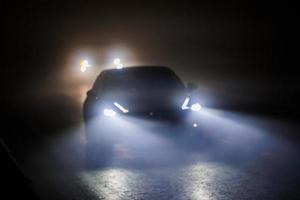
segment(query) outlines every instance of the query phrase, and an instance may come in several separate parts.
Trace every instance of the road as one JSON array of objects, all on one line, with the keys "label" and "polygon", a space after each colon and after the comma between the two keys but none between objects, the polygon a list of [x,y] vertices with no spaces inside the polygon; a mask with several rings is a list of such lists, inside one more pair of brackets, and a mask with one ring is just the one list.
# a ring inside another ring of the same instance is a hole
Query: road
[{"label": "road", "polygon": [[[40,199],[188,199],[225,199],[300,199],[300,194],[298,190],[300,183],[300,147],[298,139],[294,139],[293,135],[299,134],[298,125],[274,119],[233,112],[212,109],[208,109],[199,114],[199,126],[191,131],[191,136],[180,129],[157,129],[149,131],[144,131],[142,123],[134,124],[135,128],[134,134],[128,132],[129,141],[114,145],[114,152],[109,155],[109,162],[106,166],[87,168],[84,151],[85,142],[82,133],[82,124],[45,139],[41,142],[32,145],[22,152],[20,163],[26,174],[30,177],[35,191]],[[181,136],[174,138],[169,136],[165,137],[162,132],[182,132]],[[124,128],[120,124],[120,129]]]}]

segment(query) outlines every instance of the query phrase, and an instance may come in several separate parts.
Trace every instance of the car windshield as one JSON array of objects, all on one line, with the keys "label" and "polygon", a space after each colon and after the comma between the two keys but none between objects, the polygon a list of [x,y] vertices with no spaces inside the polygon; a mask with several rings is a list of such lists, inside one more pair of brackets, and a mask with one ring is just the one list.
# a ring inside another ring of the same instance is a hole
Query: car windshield
[{"label": "car windshield", "polygon": [[117,71],[116,72],[109,74],[105,77],[104,85],[103,86],[104,92],[127,91],[138,91],[161,90],[174,90],[183,89],[184,87],[182,82],[172,71],[168,70],[144,69],[139,70]]}]

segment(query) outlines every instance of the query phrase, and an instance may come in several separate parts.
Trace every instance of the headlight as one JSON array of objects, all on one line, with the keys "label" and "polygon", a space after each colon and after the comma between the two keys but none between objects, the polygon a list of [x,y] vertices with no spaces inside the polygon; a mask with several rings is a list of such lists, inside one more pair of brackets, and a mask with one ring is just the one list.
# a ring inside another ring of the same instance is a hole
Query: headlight
[{"label": "headlight", "polygon": [[109,117],[113,117],[117,114],[116,113],[114,110],[110,109],[104,109],[103,112],[104,115]]},{"label": "headlight", "polygon": [[199,111],[201,109],[201,105],[198,103],[194,103],[196,104],[192,104],[191,109],[193,111]]},{"label": "headlight", "polygon": [[181,110],[186,110],[191,109],[193,111],[198,111],[202,108],[200,104],[199,103],[195,103],[190,106],[189,107],[190,97],[186,97],[181,107],[183,109]]},{"label": "headlight", "polygon": [[190,100],[190,97],[186,97],[181,107],[183,109],[181,110],[185,110],[189,109],[188,105]]},{"label": "headlight", "polygon": [[[107,108],[103,110],[103,114],[108,117],[113,117],[118,113],[114,110],[116,109],[109,109]],[[116,108],[120,110],[121,111],[123,112],[121,113],[128,113],[129,111],[129,110],[123,107],[123,106],[116,102],[114,102],[113,105],[117,107]]]},{"label": "headlight", "polygon": [[114,105],[124,113],[128,113],[129,111],[129,110],[123,107],[123,106],[116,102],[114,102]]}]

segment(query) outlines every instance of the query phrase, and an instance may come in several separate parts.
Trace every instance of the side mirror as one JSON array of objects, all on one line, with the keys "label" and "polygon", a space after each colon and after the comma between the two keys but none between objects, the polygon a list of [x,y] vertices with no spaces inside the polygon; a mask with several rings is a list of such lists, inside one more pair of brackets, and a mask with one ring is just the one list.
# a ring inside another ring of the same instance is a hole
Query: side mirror
[{"label": "side mirror", "polygon": [[86,95],[89,96],[95,96],[96,94],[95,90],[91,89],[92,90],[87,91]]},{"label": "side mirror", "polygon": [[197,90],[198,89],[198,85],[197,84],[192,82],[188,82],[187,85],[187,90],[191,92]]}]

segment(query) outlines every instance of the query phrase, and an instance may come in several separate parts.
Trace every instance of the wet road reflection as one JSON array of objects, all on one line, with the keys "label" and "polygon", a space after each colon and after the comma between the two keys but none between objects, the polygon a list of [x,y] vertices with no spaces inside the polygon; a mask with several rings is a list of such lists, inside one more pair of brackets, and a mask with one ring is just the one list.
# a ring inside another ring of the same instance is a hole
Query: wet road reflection
[{"label": "wet road reflection", "polygon": [[284,135],[292,132],[296,134],[298,130],[296,126],[277,121],[259,118],[252,116],[210,109],[206,109],[199,116],[198,128],[192,128],[192,137],[187,134],[174,137],[157,133],[171,132],[183,132],[181,128],[151,130],[142,128],[146,124],[124,122],[121,127],[131,128],[131,133],[122,135],[128,139],[115,145],[113,153],[109,155],[111,161],[108,165],[95,168],[87,168],[85,164],[84,145],[82,138],[82,127],[80,126],[62,134],[58,137],[36,147],[30,153],[29,160],[23,163],[35,186],[37,192],[41,199],[146,199],[282,199],[287,197],[291,199],[296,198],[299,194],[296,189],[300,179],[298,170],[300,166],[299,149],[299,142],[290,140]]}]

